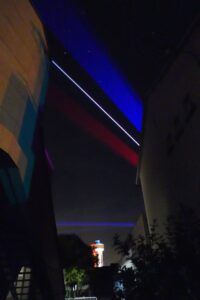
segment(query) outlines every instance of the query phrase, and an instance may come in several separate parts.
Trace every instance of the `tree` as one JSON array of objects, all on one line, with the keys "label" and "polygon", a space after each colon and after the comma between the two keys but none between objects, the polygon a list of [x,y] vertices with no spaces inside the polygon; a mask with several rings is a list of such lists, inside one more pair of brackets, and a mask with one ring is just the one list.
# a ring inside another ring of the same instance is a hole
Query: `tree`
[{"label": "tree", "polygon": [[117,275],[119,282],[123,284],[123,295],[125,299],[144,300],[158,299],[163,300],[168,299],[173,300],[181,300],[200,299],[199,273],[200,269],[200,221],[191,209],[187,208],[181,207],[177,215],[168,219],[166,226],[166,232],[162,235],[158,233],[156,221],[152,226],[148,241],[141,236],[135,240],[130,234],[124,242],[120,241],[119,237],[115,235],[114,242],[114,246],[117,252],[125,255],[129,255],[134,267],[130,269],[125,268],[120,270]]},{"label": "tree", "polygon": [[64,270],[64,279],[67,292],[68,290],[68,295],[66,296],[71,296],[75,297],[75,296],[80,294],[81,291],[83,286],[87,284],[88,278],[85,270],[81,269],[79,269],[76,267],[71,267],[71,268]]}]

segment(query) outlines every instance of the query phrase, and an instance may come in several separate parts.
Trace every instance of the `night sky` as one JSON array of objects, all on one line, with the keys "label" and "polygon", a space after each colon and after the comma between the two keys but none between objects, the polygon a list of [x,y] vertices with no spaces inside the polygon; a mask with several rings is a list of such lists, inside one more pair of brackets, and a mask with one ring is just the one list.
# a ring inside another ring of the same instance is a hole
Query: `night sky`
[{"label": "night sky", "polygon": [[[111,114],[132,135],[140,141],[141,130],[138,119],[146,97],[151,88],[162,73],[164,68],[174,56],[181,38],[194,17],[198,4],[197,0],[187,1],[119,1],[68,1],[61,0],[57,1],[35,0],[33,2],[45,26],[48,40],[50,57],[55,60]],[[52,178],[52,189],[58,233],[73,232],[77,234],[87,243],[99,238],[105,245],[105,265],[118,260],[111,246],[114,233],[119,233],[124,237],[131,230],[130,223],[134,223],[143,209],[143,202],[140,187],[135,184],[137,168],[126,157],[113,149],[102,138],[102,134],[96,136],[86,125],[93,121],[87,122],[87,118],[94,120],[110,132],[132,151],[133,155],[139,151],[138,147],[126,136],[101,112],[51,65],[49,87],[44,117],[44,123],[46,147],[53,163]],[[81,119],[85,113],[82,124],[78,119],[74,105],[78,107]],[[105,74],[104,66],[107,71],[106,79],[95,74],[100,70],[100,75]],[[66,103],[66,107],[62,109],[62,105],[58,108],[54,103]],[[133,103],[127,101],[131,92],[133,96]],[[93,38],[95,45],[90,40],[86,43],[88,36]],[[83,54],[85,45],[88,45],[87,53]]]},{"label": "night sky", "polygon": [[[52,173],[52,186],[53,196],[56,218],[57,222],[65,221],[70,222],[134,222],[142,206],[142,201],[139,187],[135,187],[136,169],[123,159],[115,154],[103,144],[92,137],[67,119],[60,113],[56,115],[54,110],[49,109],[46,112],[45,122],[47,127],[46,132],[46,141],[47,147],[52,158],[55,169]],[[91,224],[89,227],[83,225],[78,227],[68,226],[58,227],[59,233],[64,233],[75,232],[86,242],[91,242],[96,239],[100,239],[104,243],[106,248],[105,255],[105,263],[111,262],[114,256],[111,247],[114,233],[126,234],[132,228],[102,226],[96,227]]]}]

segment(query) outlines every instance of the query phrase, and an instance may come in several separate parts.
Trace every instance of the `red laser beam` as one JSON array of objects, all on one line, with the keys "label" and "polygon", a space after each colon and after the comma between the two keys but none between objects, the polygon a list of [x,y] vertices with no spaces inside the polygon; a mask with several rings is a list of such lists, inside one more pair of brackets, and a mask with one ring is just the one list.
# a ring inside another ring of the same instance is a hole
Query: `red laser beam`
[{"label": "red laser beam", "polygon": [[108,146],[113,152],[127,160],[131,165],[136,166],[138,162],[138,154],[128,146],[118,137],[114,134],[102,124],[90,115],[89,116],[88,112],[79,105],[72,99],[62,91],[59,87],[55,86],[50,86],[48,93],[48,100],[59,112],[64,113],[67,117],[81,128],[91,134],[95,138],[102,142],[104,144]]}]

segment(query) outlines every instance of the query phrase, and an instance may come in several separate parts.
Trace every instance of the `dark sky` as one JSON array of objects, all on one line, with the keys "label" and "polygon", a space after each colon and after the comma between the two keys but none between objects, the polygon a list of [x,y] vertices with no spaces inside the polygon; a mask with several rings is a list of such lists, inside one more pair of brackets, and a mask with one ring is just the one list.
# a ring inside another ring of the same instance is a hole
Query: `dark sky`
[{"label": "dark sky", "polygon": [[[46,141],[47,147],[52,158],[55,169],[52,174],[52,186],[55,211],[57,221],[90,222],[134,222],[142,206],[141,201],[141,194],[139,188],[135,186],[136,169],[123,159],[112,152],[104,145],[96,140],[88,134],[68,120],[61,114],[55,114],[55,111],[48,108],[46,111],[46,116],[45,120],[46,126]],[[122,233],[126,233],[131,229],[119,227],[112,228],[107,226],[97,227],[76,227],[59,227],[59,232],[75,232],[86,242],[91,242],[96,239],[101,239],[105,244],[107,250],[105,253],[105,263],[111,262],[111,250],[112,238],[115,232]]]},{"label": "dark sky", "polygon": [[[199,0],[156,1],[145,0],[141,1],[126,0],[76,1],[61,0],[57,1],[35,0],[33,2],[43,21],[47,32],[50,56],[55,59],[83,86],[126,128],[132,134],[139,139],[141,135],[134,127],[109,100],[89,75],[69,53],[61,41],[65,36],[64,32],[71,29],[67,27],[67,22],[59,20],[66,20],[65,15],[71,4],[75,7],[77,14],[90,29],[95,38],[103,45],[105,50],[125,79],[144,100],[148,91],[161,74],[164,67],[174,55],[178,45],[186,30],[191,23],[197,10]],[[46,146],[53,162],[54,166],[52,173],[52,188],[56,219],[57,222],[135,222],[139,214],[143,209],[142,194],[139,187],[135,185],[136,173],[136,167],[132,166],[129,162],[112,151],[102,141],[95,138],[85,131],[83,127],[74,122],[63,111],[58,111],[51,104],[47,102],[44,122]],[[126,137],[91,103],[77,90],[51,67],[49,89],[56,82],[57,88],[63,90],[64,95],[86,110],[88,114],[106,127],[131,149],[137,152],[137,147]],[[109,264],[117,259],[111,246],[114,233],[119,232],[123,237],[132,229],[128,227],[95,226],[91,223],[90,226],[81,226],[77,227],[69,226],[58,227],[59,233],[67,232],[75,232],[87,243],[99,238],[105,245],[105,263]],[[59,97],[50,92],[50,98],[60,101]],[[54,24],[55,28],[53,33],[50,24]]]},{"label": "dark sky", "polygon": [[[82,226],[75,227],[63,224],[63,226],[58,226],[59,233],[65,233],[73,232],[77,234],[87,243],[91,242],[96,239],[99,239],[105,243],[105,263],[109,264],[117,259],[112,248],[113,234],[118,233],[124,237],[131,229],[130,225],[126,226],[127,223],[134,223],[143,208],[143,204],[141,192],[139,187],[135,185],[136,175],[136,167],[132,166],[128,161],[114,152],[99,139],[92,136],[76,123],[69,119],[63,112],[55,111],[55,107],[47,102],[45,113],[45,136],[46,146],[51,157],[54,167],[52,174],[52,188],[56,219],[57,222],[83,222]],[[73,86],[67,85],[64,90],[66,97],[71,97],[76,104],[85,109],[97,120],[102,123],[132,149],[136,148],[126,137],[120,136],[121,132],[106,119],[104,115],[100,112],[84,97],[79,94]],[[49,88],[56,82],[56,72],[51,72],[51,76]],[[48,99],[58,100],[56,93],[50,90],[48,95]],[[84,226],[85,222],[100,223],[100,224],[88,224],[91,226]],[[112,227],[112,223],[122,223],[118,225]],[[64,85],[57,80],[58,86]],[[102,224],[102,222],[111,224]]]}]

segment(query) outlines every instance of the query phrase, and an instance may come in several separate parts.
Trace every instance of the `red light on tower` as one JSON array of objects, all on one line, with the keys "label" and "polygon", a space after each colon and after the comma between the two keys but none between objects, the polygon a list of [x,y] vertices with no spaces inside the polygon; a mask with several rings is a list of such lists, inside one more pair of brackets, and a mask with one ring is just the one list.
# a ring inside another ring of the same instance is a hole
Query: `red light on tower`
[{"label": "red light on tower", "polygon": [[95,242],[90,244],[90,245],[92,248],[92,250],[93,256],[98,258],[98,260],[95,264],[94,267],[103,267],[103,256],[104,248],[104,244],[99,241],[101,240],[96,240]]}]

